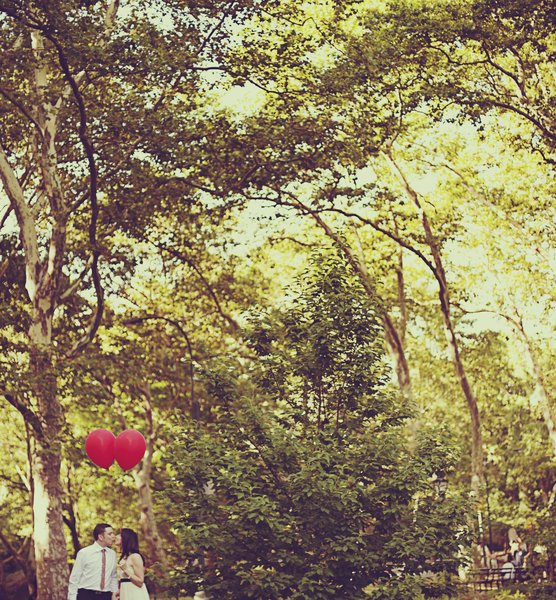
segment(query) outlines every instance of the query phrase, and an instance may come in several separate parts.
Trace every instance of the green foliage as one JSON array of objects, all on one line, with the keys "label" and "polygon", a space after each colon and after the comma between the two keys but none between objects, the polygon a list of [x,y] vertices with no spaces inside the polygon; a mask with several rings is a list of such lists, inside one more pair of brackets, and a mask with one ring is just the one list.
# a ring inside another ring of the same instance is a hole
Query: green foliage
[{"label": "green foliage", "polygon": [[253,398],[236,398],[208,424],[175,425],[175,449],[167,467],[173,479],[163,496],[175,536],[191,559],[205,562],[198,572],[188,566],[171,574],[172,585],[192,591],[200,579],[204,589],[220,598],[299,598],[366,597],[363,590],[373,581],[381,581],[384,588],[413,589],[419,580],[404,577],[428,568],[433,571],[453,570],[459,546],[465,542],[465,509],[458,498],[435,499],[429,478],[436,469],[448,470],[453,460],[439,444],[439,433],[423,430],[413,455],[408,447],[403,426],[405,411],[383,392],[385,375],[377,340],[378,331],[372,306],[339,260],[316,259],[315,271],[304,274],[302,292],[278,318],[254,329],[253,344],[261,356],[255,375]]},{"label": "green foliage", "polygon": [[[296,424],[276,417],[250,403],[237,402],[229,419],[205,428],[193,428],[176,436],[175,455],[168,468],[173,476],[164,508],[170,516],[177,539],[191,559],[205,556],[209,566],[199,574],[189,567],[174,574],[173,584],[193,588],[198,577],[202,578],[204,587],[220,597],[287,598],[321,598],[357,594],[371,581],[391,574],[402,564],[410,574],[429,564],[431,569],[444,569],[466,539],[462,534],[465,508],[450,498],[441,503],[434,499],[425,476],[404,448],[399,430],[359,432],[350,431],[347,439],[329,428],[319,432],[302,436],[294,432]],[[454,527],[461,528],[459,536]]]},{"label": "green foliage", "polygon": [[438,600],[448,600],[456,597],[457,592],[456,587],[450,582],[452,581],[450,573],[446,572],[432,574],[429,573],[409,576],[401,579],[379,584],[371,585],[366,591],[370,600],[407,600],[412,599],[424,600],[427,598],[434,598]]},{"label": "green foliage", "polygon": [[541,583],[535,583],[520,586],[520,590],[512,597],[521,600],[526,597],[529,600],[550,600],[555,597],[556,591],[556,584],[553,582],[543,582]]},{"label": "green foliage", "polygon": [[[335,428],[347,425],[346,420],[363,419],[382,413],[389,418],[395,418],[390,398],[379,392],[386,380],[383,348],[376,308],[349,269],[335,253],[312,256],[312,271],[307,271],[298,281],[299,292],[291,298],[286,310],[253,320],[247,342],[258,355],[256,378],[259,385],[284,411],[291,410],[293,419],[302,418],[305,423],[320,426],[327,423],[335,423]],[[403,412],[400,417],[407,417],[409,413]]]},{"label": "green foliage", "polygon": [[373,585],[368,591],[368,595],[371,600],[403,600],[411,598],[418,600],[425,600],[419,580],[415,576],[411,576],[383,584]]}]

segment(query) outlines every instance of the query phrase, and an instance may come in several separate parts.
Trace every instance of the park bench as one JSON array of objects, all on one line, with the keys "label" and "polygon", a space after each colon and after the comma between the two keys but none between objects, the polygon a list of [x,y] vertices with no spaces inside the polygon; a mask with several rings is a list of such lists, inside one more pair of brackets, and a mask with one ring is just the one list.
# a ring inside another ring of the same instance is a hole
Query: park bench
[{"label": "park bench", "polygon": [[528,580],[531,574],[530,570],[524,567],[512,568],[484,568],[476,569],[470,572],[469,583],[475,591],[486,591],[500,588]]}]

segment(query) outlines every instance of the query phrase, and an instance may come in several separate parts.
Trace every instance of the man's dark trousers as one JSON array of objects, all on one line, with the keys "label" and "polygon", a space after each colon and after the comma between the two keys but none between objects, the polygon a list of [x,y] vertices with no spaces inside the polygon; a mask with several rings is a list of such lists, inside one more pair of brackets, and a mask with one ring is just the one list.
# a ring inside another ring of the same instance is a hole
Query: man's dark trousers
[{"label": "man's dark trousers", "polygon": [[112,596],[112,592],[108,591],[103,591],[103,592],[81,588],[82,589],[78,589],[77,600],[111,600]]}]

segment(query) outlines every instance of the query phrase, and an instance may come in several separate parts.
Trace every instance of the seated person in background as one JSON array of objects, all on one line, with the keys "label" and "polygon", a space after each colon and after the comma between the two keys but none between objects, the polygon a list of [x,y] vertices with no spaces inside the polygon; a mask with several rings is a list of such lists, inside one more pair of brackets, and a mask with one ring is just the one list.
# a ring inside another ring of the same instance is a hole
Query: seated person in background
[{"label": "seated person in background", "polygon": [[524,566],[525,551],[520,547],[521,548],[519,548],[513,552],[513,562],[516,568],[520,568]]},{"label": "seated person in background", "polygon": [[497,568],[498,564],[495,553],[492,553],[488,545],[484,542],[480,542],[477,549],[478,551],[480,563],[480,567],[490,569]]},{"label": "seated person in background", "polygon": [[508,583],[515,579],[515,566],[512,560],[513,558],[511,554],[508,554],[505,563],[501,566],[502,571],[501,573],[503,582]]},{"label": "seated person in background", "polygon": [[520,538],[517,535],[509,540],[509,544],[510,552],[513,554],[520,548],[522,543]]}]

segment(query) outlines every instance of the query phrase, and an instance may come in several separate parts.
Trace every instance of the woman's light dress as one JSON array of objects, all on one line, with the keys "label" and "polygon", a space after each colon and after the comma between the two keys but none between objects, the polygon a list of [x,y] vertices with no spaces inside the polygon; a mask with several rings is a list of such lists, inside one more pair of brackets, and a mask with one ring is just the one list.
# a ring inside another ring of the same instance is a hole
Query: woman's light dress
[{"label": "woman's light dress", "polygon": [[[120,588],[120,600],[150,600],[147,588],[144,582],[141,587],[139,587],[130,581],[120,567],[118,567],[118,576]],[[136,575],[129,557],[125,561],[125,571],[128,573],[133,573]]]}]

